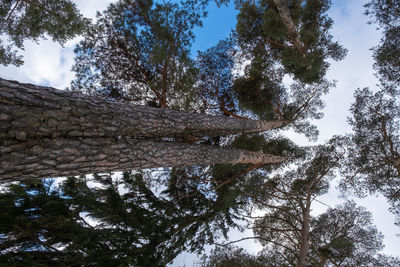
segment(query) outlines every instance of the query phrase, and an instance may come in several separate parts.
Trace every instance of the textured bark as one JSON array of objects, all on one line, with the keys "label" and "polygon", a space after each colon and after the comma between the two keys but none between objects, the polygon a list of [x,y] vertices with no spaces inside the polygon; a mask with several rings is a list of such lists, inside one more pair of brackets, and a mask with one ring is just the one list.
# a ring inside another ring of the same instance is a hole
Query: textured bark
[{"label": "textured bark", "polygon": [[228,118],[224,116],[215,116],[168,110],[111,101],[99,98],[63,91],[48,87],[38,86],[0,79],[0,139],[6,140],[13,139],[24,140],[47,137],[115,137],[119,136],[146,137],[173,137],[189,135],[210,136],[233,134],[244,132],[255,132],[269,130],[283,126],[284,122],[279,121],[269,122],[242,119]]},{"label": "textured bark", "polygon": [[9,140],[0,142],[0,181],[9,181],[32,178],[44,178],[86,174],[96,172],[118,171],[147,168],[190,165],[208,165],[220,163],[241,163],[262,164],[283,162],[286,158],[242,150],[203,145],[191,145],[183,143],[169,142],[161,142],[128,138],[100,138],[53,138],[32,139],[27,141]]},{"label": "textured bark", "polygon": [[262,164],[283,162],[286,158],[242,150],[226,149],[220,147],[156,141],[147,139],[191,135],[221,135],[234,133],[262,131],[282,126],[283,122],[264,122],[182,112],[121,103],[45,87],[26,84],[0,79],[0,181],[11,181],[21,179],[55,177],[86,174],[96,172],[122,171],[136,169],[193,165],[208,165],[220,163],[229,164],[241,163]]},{"label": "textured bark", "polygon": [[310,209],[311,203],[309,199],[308,199],[307,203],[302,215],[302,225],[300,243],[298,255],[298,261],[296,266],[299,267],[305,267],[306,265],[307,260],[307,256],[309,252],[310,246],[309,242],[310,226]]},{"label": "textured bark", "polygon": [[280,16],[283,22],[287,28],[288,30],[289,35],[293,38],[293,41],[296,46],[299,50],[302,50],[302,44],[300,40],[299,35],[292,20],[286,0],[274,0],[274,2],[278,10]]}]

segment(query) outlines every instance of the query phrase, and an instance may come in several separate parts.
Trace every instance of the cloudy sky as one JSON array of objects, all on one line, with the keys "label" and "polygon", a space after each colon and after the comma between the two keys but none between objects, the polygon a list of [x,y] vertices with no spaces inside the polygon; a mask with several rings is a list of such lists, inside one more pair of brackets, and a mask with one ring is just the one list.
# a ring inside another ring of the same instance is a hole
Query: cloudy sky
[{"label": "cloudy sky", "polygon": [[[320,131],[320,136],[318,142],[322,142],[337,134],[343,134],[351,130],[345,119],[350,115],[348,111],[353,99],[354,89],[367,87],[376,88],[377,80],[373,75],[372,60],[370,48],[378,44],[380,35],[375,26],[367,24],[367,19],[363,14],[363,8],[364,0],[332,0],[332,7],[329,12],[335,23],[331,34],[349,51],[346,57],[342,62],[332,62],[331,67],[327,75],[328,79],[337,81],[337,85],[325,99],[326,106],[324,111],[325,117],[317,123]],[[61,89],[67,87],[75,75],[70,71],[73,63],[73,50],[80,38],[78,37],[61,46],[48,40],[38,42],[25,42],[25,51],[23,52],[25,63],[21,68],[0,66],[0,74],[2,78],[50,86]],[[196,41],[193,46],[193,53],[195,56],[197,50],[203,50],[215,44],[228,35],[235,22],[235,10],[226,8],[218,10],[214,7],[209,10],[209,16],[205,19],[203,28],[196,30]],[[387,212],[388,206],[384,198],[372,196],[361,200],[356,200],[358,204],[367,207],[373,214],[375,224],[384,235],[385,253],[399,256],[400,238],[395,235],[400,233],[400,228],[394,226],[394,217],[391,213]],[[95,18],[96,10],[103,11],[112,0],[80,0],[76,2],[81,11],[86,17]],[[318,199],[327,205],[333,207],[337,204],[346,201],[338,198],[339,193],[334,187],[330,192]],[[192,266],[194,256],[189,254],[183,254],[175,260],[172,266]],[[313,207],[313,213],[317,214],[324,211],[328,206],[316,203]],[[241,244],[255,253],[260,246],[251,242]],[[290,136],[299,144],[308,144],[304,137],[297,135]],[[232,240],[238,237],[238,233],[232,233]],[[251,236],[250,232],[244,234]]]}]

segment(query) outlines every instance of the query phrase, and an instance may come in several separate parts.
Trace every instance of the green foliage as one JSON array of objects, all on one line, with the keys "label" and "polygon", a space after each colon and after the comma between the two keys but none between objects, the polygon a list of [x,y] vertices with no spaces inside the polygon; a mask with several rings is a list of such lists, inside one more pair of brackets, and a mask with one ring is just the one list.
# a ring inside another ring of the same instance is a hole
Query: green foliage
[{"label": "green foliage", "polygon": [[227,189],[219,190],[201,191],[201,180],[187,180],[188,175],[193,175],[197,170],[173,169],[165,183],[165,189],[161,191],[151,186],[141,173],[124,173],[120,179],[112,179],[110,175],[95,175],[91,180],[70,178],[57,185],[47,180],[10,185],[0,196],[1,209],[0,230],[1,261],[9,266],[22,261],[37,266],[61,263],[69,265],[129,266],[164,266],[171,261],[183,250],[201,251],[204,244],[211,243],[221,234],[226,235],[228,230],[236,225],[231,213],[235,206],[241,205],[233,191]]},{"label": "green foliage", "polygon": [[238,51],[235,47],[235,42],[232,37],[221,41],[215,46],[206,50],[205,52],[198,52],[196,63],[199,72],[198,81],[196,87],[202,102],[202,112],[206,111],[209,113],[221,113],[227,115],[237,112],[236,101],[232,91],[233,75],[233,69],[235,66],[235,56]]},{"label": "green foliage", "polygon": [[333,22],[326,14],[330,6],[330,1],[320,0],[309,0],[304,3],[301,1],[290,1],[288,4],[290,15],[296,29],[301,45],[294,42],[275,5],[272,0],[261,0],[255,4],[251,1],[245,1],[240,7],[240,12],[236,29],[241,47],[252,54],[254,50],[259,50],[259,47],[266,47],[265,52],[268,56],[273,58],[282,64],[285,73],[293,74],[295,78],[305,83],[311,83],[320,81],[324,76],[329,65],[326,59],[342,60],[347,51],[337,43],[332,41],[332,37],[329,32]]},{"label": "green foliage", "polygon": [[155,101],[159,107],[168,107],[174,109],[190,109],[196,97],[193,87],[196,81],[197,73],[193,60],[189,56],[189,48],[194,38],[193,28],[201,25],[201,18],[207,13],[203,10],[208,1],[204,0],[199,1],[193,0],[183,2],[179,4],[170,2],[164,3],[149,1],[127,1],[112,3],[103,14],[98,14],[98,20],[95,26],[86,34],[84,39],[75,50],[76,56],[73,70],[77,72],[75,81],[71,84],[72,90],[95,94],[100,94],[110,98],[144,104]]},{"label": "green foliage", "polygon": [[328,264],[344,266],[365,266],[373,262],[384,262],[384,256],[377,253],[383,249],[383,237],[372,223],[372,215],[365,208],[357,206],[352,200],[334,208],[330,208],[324,213],[315,218],[312,223],[311,246],[312,250],[310,258],[317,264],[318,261],[325,260]]},{"label": "green foliage", "polygon": [[396,0],[370,0],[365,6],[366,9],[365,14],[370,17],[371,22],[377,22],[379,26],[383,29],[383,36],[381,39],[381,43],[377,47],[373,48],[375,62],[374,67],[377,71],[380,77],[381,82],[387,86],[392,87],[391,89],[398,87],[398,83],[400,79],[400,60],[399,62],[400,55],[400,51],[399,47],[400,43],[400,1]]},{"label": "green foliage", "polygon": [[355,101],[351,109],[353,117],[349,119],[349,123],[353,128],[353,132],[347,141],[348,153],[346,164],[342,171],[346,176],[348,180],[342,180],[341,185],[343,189],[354,190],[354,192],[361,196],[368,192],[381,192],[396,205],[400,197],[397,193],[400,187],[397,182],[400,175],[398,161],[400,154],[399,131],[400,127],[399,122],[400,115],[399,110],[398,96],[395,92],[394,96],[385,90],[374,93],[368,88],[355,91]]},{"label": "green foliage", "polygon": [[223,247],[217,247],[211,251],[210,255],[203,255],[202,260],[196,265],[203,267],[260,267],[271,266],[269,261],[263,257],[258,257],[251,255],[242,248],[239,248],[231,246],[225,246]]},{"label": "green foliage", "polygon": [[51,37],[53,41],[63,44],[77,35],[82,33],[88,25],[90,21],[82,16],[77,9],[75,4],[69,0],[3,0],[0,4],[0,34],[4,34],[8,36],[9,45],[3,44],[0,40],[0,64],[7,65],[12,64],[18,66],[23,64],[22,57],[17,55],[15,48],[23,49],[23,41],[28,40],[38,41],[40,39],[45,39],[46,34]]}]

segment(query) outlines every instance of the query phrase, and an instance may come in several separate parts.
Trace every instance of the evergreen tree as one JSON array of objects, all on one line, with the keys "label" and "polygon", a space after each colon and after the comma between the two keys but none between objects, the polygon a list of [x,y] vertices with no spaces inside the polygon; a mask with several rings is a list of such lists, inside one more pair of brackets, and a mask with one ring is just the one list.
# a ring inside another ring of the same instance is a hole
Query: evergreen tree
[{"label": "evergreen tree", "polygon": [[330,1],[320,0],[296,1],[276,0],[262,0],[260,1],[243,1],[243,4],[239,5],[240,10],[236,30],[239,36],[241,46],[244,50],[249,52],[252,58],[256,59],[261,56],[264,58],[273,58],[279,61],[283,68],[281,71],[291,74],[302,82],[311,83],[320,81],[324,76],[329,65],[326,60],[329,58],[336,60],[342,60],[347,51],[337,43],[332,41],[333,37],[329,34],[329,30],[332,26],[333,21],[328,17],[326,13],[330,6]]},{"label": "evergreen tree", "polygon": [[[382,239],[382,235],[372,223],[372,216],[365,208],[356,206],[354,202],[350,201],[334,208],[330,208],[324,213],[312,219],[311,223],[310,240],[310,249],[307,262],[304,266],[398,266],[400,263],[400,258],[389,256],[379,253],[383,249]],[[263,241],[264,236],[260,236],[260,240],[264,245],[264,249],[257,255],[253,255],[249,254],[242,249],[234,248],[228,246],[214,249],[210,255],[205,255],[200,263],[200,266],[217,266],[219,267],[230,266],[256,267],[261,266],[276,267],[281,266],[299,266],[296,259],[296,251],[298,247],[289,243],[299,238],[295,236],[287,233],[296,230],[296,225],[291,225],[292,221],[289,220],[283,223],[282,231],[275,234],[281,237],[280,243],[272,243],[267,240]],[[269,225],[265,224],[267,230]]]},{"label": "evergreen tree", "polygon": [[194,36],[192,31],[194,27],[201,26],[201,19],[205,14],[205,7],[208,0],[191,0],[180,3],[145,1],[132,1],[124,0],[110,5],[104,13],[98,15],[98,22],[85,36],[85,38],[76,49],[76,62],[73,70],[77,72],[76,79],[71,85],[72,90],[100,94],[116,99],[145,104],[148,103],[159,107],[177,109],[188,109],[193,105],[196,95],[192,89],[196,81],[196,71],[193,61],[189,55],[189,49]]},{"label": "evergreen tree", "polygon": [[22,56],[17,55],[15,48],[23,49],[23,41],[28,40],[38,41],[45,38],[46,34],[50,36],[52,40],[62,44],[79,34],[81,34],[89,23],[89,20],[83,17],[77,9],[75,4],[69,0],[3,0],[0,4],[0,34],[4,34],[8,36],[9,45],[0,42],[0,64],[7,65],[11,64],[19,66],[23,63]]},{"label": "evergreen tree", "polygon": [[370,0],[365,6],[366,10],[365,14],[371,17],[371,22],[377,22],[383,31],[383,36],[381,39],[381,43],[377,47],[373,48],[375,62],[374,66],[378,73],[381,81],[386,86],[390,87],[393,89],[398,87],[400,80],[400,48],[400,1],[396,0]]},{"label": "evergreen tree", "polygon": [[379,253],[383,248],[383,236],[372,223],[372,215],[365,208],[356,206],[355,202],[350,201],[334,208],[330,208],[324,213],[320,215],[312,221],[311,247],[312,251],[312,256],[310,256],[312,266],[368,266],[372,264],[376,266],[396,266],[400,263],[400,259],[384,255]]},{"label": "evergreen tree", "polygon": [[176,169],[162,175],[162,187],[154,175],[149,176],[141,172],[126,172],[118,179],[112,178],[111,174],[96,175],[92,178],[69,178],[56,185],[51,180],[36,181],[27,181],[9,186],[0,196],[2,220],[0,222],[2,238],[0,242],[2,263],[12,266],[22,262],[29,263],[36,266],[65,264],[75,266],[81,265],[118,266],[164,266],[171,261],[183,250],[201,251],[204,244],[211,243],[221,235],[226,237],[228,230],[236,225],[234,218],[235,210],[246,204],[232,197],[232,190],[217,190],[199,191],[199,180],[188,180],[183,169]]},{"label": "evergreen tree", "polygon": [[305,151],[305,159],[296,161],[297,169],[290,170],[266,180],[260,187],[259,191],[254,191],[251,195],[252,199],[257,206],[266,211],[266,215],[254,221],[253,232],[263,245],[268,246],[273,245],[285,260],[286,264],[300,266],[305,266],[309,259],[311,231],[311,206],[317,197],[327,192],[329,188],[329,183],[333,176],[333,170],[338,167],[344,155],[343,150],[340,145],[340,140],[334,139],[328,143]]},{"label": "evergreen tree", "polygon": [[[265,154],[255,153],[243,150],[227,149],[215,146],[190,145],[178,142],[158,141],[157,138],[183,136],[193,133],[203,135],[207,132],[209,136],[221,134],[262,131],[282,126],[282,122],[265,122],[235,119],[201,114],[195,114],[108,101],[100,98],[90,97],[49,88],[0,80],[2,86],[0,107],[2,124],[0,149],[1,179],[6,180],[18,179],[18,177],[27,178],[56,177],[68,175],[78,175],[84,173],[145,168],[221,163],[243,163],[262,164],[283,162],[286,158]],[[143,136],[154,140],[142,140]]]},{"label": "evergreen tree", "polygon": [[400,199],[399,193],[400,189],[399,179],[400,175],[400,152],[399,131],[400,127],[399,122],[400,115],[398,97],[389,94],[383,90],[373,93],[370,89],[366,88],[361,90],[357,90],[355,95],[356,100],[351,109],[353,116],[349,121],[353,128],[353,132],[348,141],[348,153],[345,168],[342,170],[346,178],[342,180],[341,188],[350,190],[360,196],[364,196],[368,192],[374,193],[379,192],[388,198],[395,207]]}]

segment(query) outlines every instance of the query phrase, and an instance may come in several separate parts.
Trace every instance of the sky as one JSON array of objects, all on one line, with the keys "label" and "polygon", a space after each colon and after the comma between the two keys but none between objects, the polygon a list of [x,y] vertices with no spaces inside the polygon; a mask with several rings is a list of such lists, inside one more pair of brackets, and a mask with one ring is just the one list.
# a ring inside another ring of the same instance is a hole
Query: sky
[{"label": "sky", "polygon": [[[324,112],[324,118],[315,122],[318,126],[320,133],[317,143],[322,143],[334,135],[343,134],[352,130],[347,123],[347,117],[350,116],[349,109],[352,102],[355,89],[367,87],[376,89],[377,80],[373,74],[373,64],[371,48],[379,44],[380,34],[375,25],[367,25],[368,18],[363,15],[363,4],[367,1],[361,0],[332,0],[332,7],[328,13],[335,23],[331,32],[335,40],[339,41],[348,51],[346,58],[339,62],[331,62],[331,66],[327,74],[328,80],[337,80],[336,87],[324,98],[326,105]],[[55,87],[61,89],[68,87],[74,75],[71,71],[74,56],[73,49],[82,37],[78,37],[61,46],[48,39],[37,43],[26,41],[23,53],[25,63],[22,67],[0,66],[0,77],[8,79]],[[198,50],[204,50],[216,44],[220,40],[228,36],[235,24],[236,16],[236,11],[231,8],[218,9],[213,3],[209,9],[208,17],[204,20],[203,27],[195,29],[196,40],[192,47],[192,54],[196,55]],[[372,196],[367,198],[355,201],[360,205],[364,206],[373,213],[374,222],[377,227],[384,235],[384,253],[400,256],[400,237],[396,236],[400,231],[399,227],[394,226],[394,216],[387,211],[389,207],[384,198]],[[74,1],[84,16],[95,19],[96,10],[103,11],[112,0],[79,0]],[[346,200],[337,198],[340,194],[333,185],[328,194],[324,195],[318,199],[326,205],[316,203],[312,208],[315,215],[325,211],[328,206],[332,207]],[[195,256],[184,252],[170,266],[192,266]],[[259,244],[249,241],[240,244],[251,252],[257,252],[260,248]],[[305,145],[310,143],[302,136],[291,133],[287,133],[297,144]],[[251,236],[251,231],[243,234],[233,231],[230,236],[231,241],[244,236]]]}]

